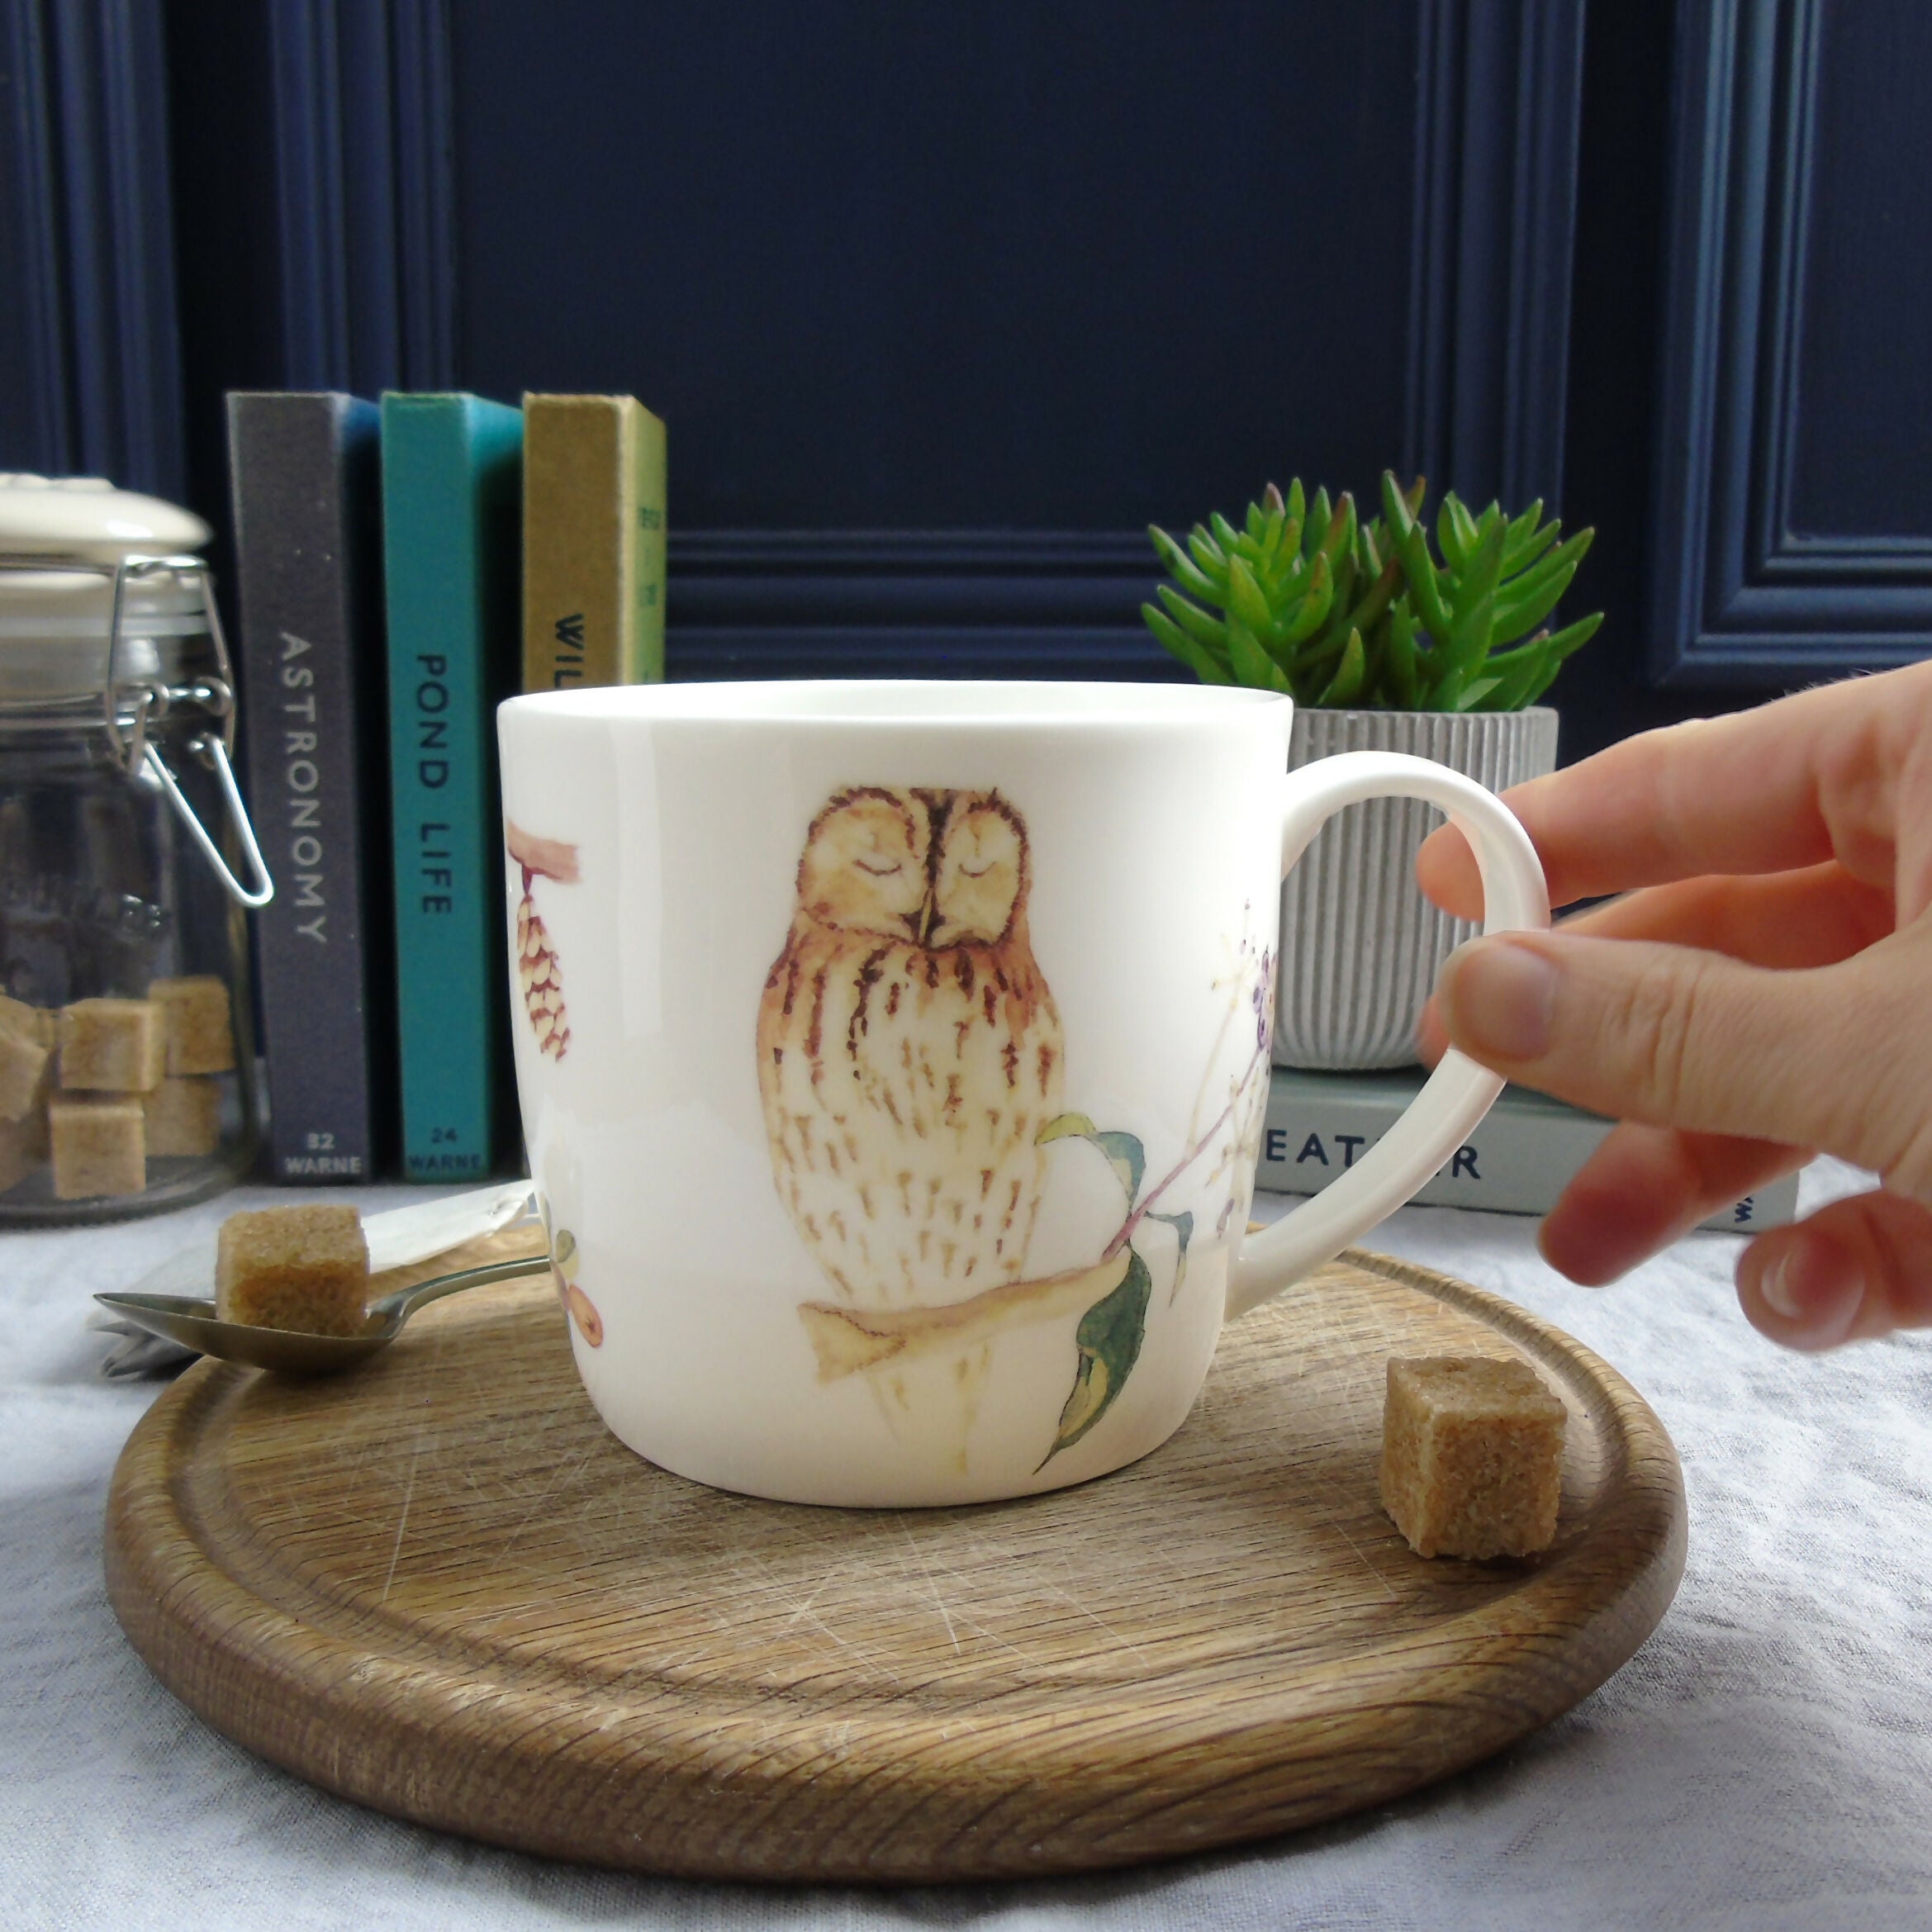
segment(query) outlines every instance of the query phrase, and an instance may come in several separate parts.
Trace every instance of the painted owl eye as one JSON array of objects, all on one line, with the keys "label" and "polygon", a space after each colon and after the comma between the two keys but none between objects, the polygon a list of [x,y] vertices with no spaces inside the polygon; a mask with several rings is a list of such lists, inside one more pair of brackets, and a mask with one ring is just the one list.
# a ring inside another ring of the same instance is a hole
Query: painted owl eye
[{"label": "painted owl eye", "polygon": [[977,868],[962,863],[959,868],[962,876],[975,879],[984,877],[993,869],[993,861]]},{"label": "painted owl eye", "polygon": [[885,865],[879,865],[868,862],[865,857],[862,857],[854,861],[858,870],[875,877],[885,877],[898,873],[901,869],[901,862],[895,861]]}]

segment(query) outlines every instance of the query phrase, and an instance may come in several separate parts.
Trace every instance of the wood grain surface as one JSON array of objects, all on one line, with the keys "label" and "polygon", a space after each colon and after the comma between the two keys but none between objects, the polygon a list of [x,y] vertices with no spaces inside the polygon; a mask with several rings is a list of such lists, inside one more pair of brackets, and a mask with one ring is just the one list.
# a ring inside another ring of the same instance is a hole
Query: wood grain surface
[{"label": "wood grain surface", "polygon": [[[1624,1663],[1658,1622],[1682,1572],[1685,1517],[1678,1459],[1655,1415],[1612,1369],[1563,1334],[1472,1287],[1357,1251],[1230,1328],[1194,1414],[1161,1450],[1095,1483],[1004,1505],[864,1512],[768,1503],[707,1489],[645,1464],[605,1431],[577,1381],[557,1301],[542,1282],[478,1289],[428,1308],[394,1347],[348,1376],[308,1384],[211,1362],[191,1369],[137,1426],[116,1468],[106,1523],[107,1588],[128,1636],[161,1680],[220,1730],[325,1787],[398,1816],[539,1854],[685,1875],[908,1882],[1029,1875],[1129,1863],[1259,1837],[1387,1799],[1490,1754],[1570,1707]],[[1384,1365],[1390,1354],[1514,1351],[1537,1365],[1571,1412],[1558,1544],[1539,1560],[1475,1564],[1414,1558],[1377,1506]],[[488,1244],[497,1256],[529,1245],[516,1233]]]}]

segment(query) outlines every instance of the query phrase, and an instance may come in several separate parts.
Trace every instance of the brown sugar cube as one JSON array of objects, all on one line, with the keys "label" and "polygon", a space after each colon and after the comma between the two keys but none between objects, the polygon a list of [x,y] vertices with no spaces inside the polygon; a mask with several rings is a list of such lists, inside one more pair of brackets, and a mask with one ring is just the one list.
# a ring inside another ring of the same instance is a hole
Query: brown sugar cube
[{"label": "brown sugar cube", "polygon": [[143,1106],[138,1096],[82,1096],[61,1094],[50,1098],[48,1111],[55,1197],[60,1199],[139,1194],[146,1185]]},{"label": "brown sugar cube", "polygon": [[219,1232],[216,1282],[216,1313],[222,1320],[320,1334],[352,1336],[363,1331],[368,1280],[368,1254],[358,1212],[353,1206],[303,1205],[235,1213],[225,1221]]},{"label": "brown sugar cube", "polygon": [[176,1076],[207,1075],[231,1070],[235,1064],[229,995],[225,983],[211,975],[154,980],[149,986],[147,998],[161,1004],[166,1018],[168,1074]]},{"label": "brown sugar cube", "polygon": [[40,1104],[49,1068],[50,1048],[37,1041],[0,1024],[0,1122],[17,1123],[25,1120]]},{"label": "brown sugar cube", "polygon": [[36,1144],[44,1123],[37,1114],[30,1120],[17,1122],[0,1122],[0,1194],[12,1190],[39,1164],[40,1152]]},{"label": "brown sugar cube", "polygon": [[1380,1485],[1384,1507],[1416,1552],[1424,1557],[1444,1555],[1475,1559],[1526,1555],[1548,1547],[1555,1535],[1566,1408],[1526,1363],[1517,1359],[1439,1357],[1388,1361]]},{"label": "brown sugar cube", "polygon": [[0,994],[0,1032],[12,1033],[50,1050],[55,1044],[56,1016],[53,1012],[31,1005],[4,994]]},{"label": "brown sugar cube", "polygon": [[199,1157],[215,1153],[220,1141],[220,1085],[211,1078],[165,1077],[153,1091],[143,1097],[147,1157]]},{"label": "brown sugar cube", "polygon": [[165,1070],[167,1037],[163,1009],[153,1001],[98,998],[81,1000],[63,1009],[59,1014],[59,1083],[64,1089],[127,1094],[148,1092],[158,1085]]}]

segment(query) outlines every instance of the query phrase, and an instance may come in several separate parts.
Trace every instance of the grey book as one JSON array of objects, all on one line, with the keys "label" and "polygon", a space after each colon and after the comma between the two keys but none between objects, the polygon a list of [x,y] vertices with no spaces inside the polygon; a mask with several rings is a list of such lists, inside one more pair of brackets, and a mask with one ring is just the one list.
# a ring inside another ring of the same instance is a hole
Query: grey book
[{"label": "grey book", "polygon": [[[1419,1203],[1528,1214],[1545,1214],[1615,1123],[1529,1089],[1509,1085],[1469,1138],[1413,1198]],[[1273,1071],[1256,1184],[1269,1191],[1309,1195],[1350,1166],[1380,1138],[1417,1094],[1426,1075],[1421,1068],[1362,1073],[1317,1072],[1277,1068]],[[1791,1222],[1796,1215],[1797,1176],[1778,1180],[1713,1214],[1702,1227],[1744,1232]]]},{"label": "grey book", "polygon": [[372,403],[334,392],[232,392],[228,398],[230,472],[240,600],[241,711],[251,809],[278,890],[255,919],[273,1170],[277,1180],[301,1184],[364,1181],[382,1170],[395,1111],[386,1074],[394,1061],[387,825],[385,655],[380,614],[379,413]]}]

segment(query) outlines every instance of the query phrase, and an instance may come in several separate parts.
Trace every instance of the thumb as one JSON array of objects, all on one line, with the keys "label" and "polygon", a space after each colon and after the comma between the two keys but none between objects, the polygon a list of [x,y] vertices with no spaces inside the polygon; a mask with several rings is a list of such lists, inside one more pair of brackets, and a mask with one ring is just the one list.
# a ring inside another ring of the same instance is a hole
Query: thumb
[{"label": "thumb", "polygon": [[1762,1332],[1792,1347],[1814,1350],[1932,1323],[1932,1209],[1883,1191],[1834,1201],[1797,1224],[1762,1235],[1749,1246],[1736,1270],[1740,1298],[1748,1317]]},{"label": "thumb", "polygon": [[1507,933],[1468,942],[1445,961],[1436,990],[1440,1020],[1454,1045],[1505,1076],[1613,1118],[1819,1148],[1886,1175],[1894,1190],[1932,1202],[1932,1062],[1925,987],[1932,983],[1923,935],[1894,934],[1852,960],[1812,971],[1771,971],[1688,947],[1550,933]]}]

